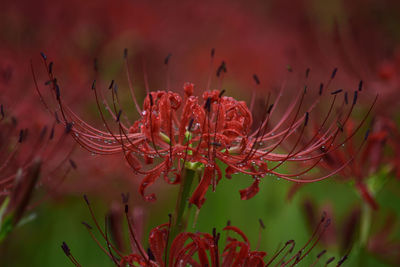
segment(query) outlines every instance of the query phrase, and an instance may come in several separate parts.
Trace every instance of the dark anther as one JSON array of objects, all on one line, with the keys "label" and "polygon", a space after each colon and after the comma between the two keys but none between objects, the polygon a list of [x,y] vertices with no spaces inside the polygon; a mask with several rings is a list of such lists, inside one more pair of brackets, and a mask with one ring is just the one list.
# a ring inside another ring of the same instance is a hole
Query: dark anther
[{"label": "dark anther", "polygon": [[108,88],[108,89],[112,89],[112,88],[114,84],[114,80],[112,80]]},{"label": "dark anther", "polygon": [[122,201],[124,204],[127,204],[129,200],[129,193],[121,193]]},{"label": "dark anther", "polygon": [[48,68],[49,75],[50,74],[52,74],[53,66],[53,62],[50,62]]},{"label": "dark anther", "polygon": [[321,222],[325,221],[327,215],[325,211],[324,210],[321,216],[321,221],[320,219]]},{"label": "dark anther", "polygon": [[225,61],[222,61],[220,66],[218,67],[216,75],[217,75],[218,78],[223,70],[224,73],[228,72],[227,71],[226,65]]},{"label": "dark anther", "polygon": [[224,88],[219,94],[219,96],[217,97],[221,98],[222,96],[226,91]]},{"label": "dark anther", "polygon": [[49,138],[49,140],[52,140],[54,136],[55,129],[54,128],[54,124],[53,126],[50,133]]},{"label": "dark anther", "polygon": [[125,48],[123,53],[124,59],[127,59],[128,54],[128,50],[129,49]]},{"label": "dark anther", "polygon": [[330,95],[335,95],[340,93],[344,90],[343,89],[339,89],[330,93],[332,94]]},{"label": "dark anther", "polygon": [[191,118],[188,125],[188,131],[191,131],[194,121],[194,120],[195,119]]},{"label": "dark anther", "polygon": [[344,95],[345,104],[347,105],[348,103],[348,94],[346,91]]},{"label": "dark anther", "polygon": [[345,255],[338,261],[337,266],[341,266],[342,265],[345,260],[346,262],[346,260],[348,257],[348,255]]},{"label": "dark anther", "polygon": [[119,110],[118,115],[117,113],[116,121],[119,122],[120,121],[120,117],[122,113],[122,110]]},{"label": "dark anther", "polygon": [[208,112],[210,112],[211,104],[211,97],[208,97],[207,99],[204,107],[207,111]]},{"label": "dark anther", "polygon": [[334,68],[333,73],[332,71],[331,80],[332,78],[333,80],[336,75],[338,68]]},{"label": "dark anther", "polygon": [[82,221],[81,223],[89,230],[93,229],[92,228],[92,226],[91,226],[86,222]]},{"label": "dark anther", "polygon": [[2,120],[5,116],[3,105],[2,103],[0,106],[0,111],[2,118]]},{"label": "dark anther", "polygon": [[259,223],[263,230],[264,228],[265,230],[265,225],[262,220],[263,219],[259,218]]},{"label": "dark anther", "polygon": [[231,225],[231,221],[229,219],[227,222],[227,226],[230,226]]},{"label": "dark anther", "polygon": [[22,128],[19,133],[19,138],[18,142],[21,143],[22,143],[22,142],[24,139],[24,131]]},{"label": "dark anther", "polygon": [[324,85],[325,84],[321,83],[319,89],[319,95],[322,95]]},{"label": "dark anther", "polygon": [[306,94],[307,90],[307,86],[305,84],[304,89],[304,94]]},{"label": "dark anther", "polygon": [[69,257],[71,255],[70,250],[68,246],[65,242],[62,242],[62,243],[61,247],[64,252],[66,255],[67,256]]},{"label": "dark anther", "polygon": [[60,100],[60,89],[58,85],[59,84],[55,84],[56,98],[58,100]]},{"label": "dark anther", "polygon": [[363,82],[361,79],[358,86],[358,91],[362,91],[363,83]]},{"label": "dark anther", "polygon": [[41,55],[44,60],[47,60],[47,56],[42,52],[40,52]]},{"label": "dark anther", "polygon": [[169,53],[168,54],[165,59],[164,62],[165,65],[168,65],[170,59],[172,55],[173,54]]},{"label": "dark anther", "polygon": [[321,258],[326,252],[326,250],[324,250],[320,252],[317,256],[317,258]]},{"label": "dark anther", "polygon": [[309,112],[306,112],[305,117],[304,127],[305,126],[307,126],[309,118]]},{"label": "dark anther", "polygon": [[271,104],[268,108],[267,113],[269,114],[271,111],[274,105],[275,104]]},{"label": "dark anther", "polygon": [[332,257],[327,260],[326,265],[332,262],[333,260],[334,262],[335,257]]},{"label": "dark anther", "polygon": [[357,101],[358,95],[358,91],[355,91],[354,94],[353,101],[353,105],[355,105]]},{"label": "dark anther", "polygon": [[92,90],[96,89],[96,80],[93,80],[92,87],[91,86]]},{"label": "dark anther", "polygon": [[45,126],[42,128],[42,130],[40,134],[40,139],[43,139],[47,132],[47,128],[49,127]]},{"label": "dark anther", "polygon": [[125,204],[124,211],[126,213],[128,213],[129,209],[128,204]]},{"label": "dark anther", "polygon": [[88,198],[86,194],[84,194],[83,197],[85,201],[87,204],[88,205],[90,205]]},{"label": "dark anther", "polygon": [[365,132],[364,140],[367,140],[370,133],[370,129],[367,129],[366,134]]},{"label": "dark anther", "polygon": [[150,106],[153,106],[154,102],[153,101],[153,97],[151,93],[149,95],[150,102]]},{"label": "dark anther", "polygon": [[307,68],[305,73],[305,77],[308,78],[309,77],[310,69],[311,68]]},{"label": "dark anther", "polygon": [[69,162],[71,166],[73,169],[77,169],[77,164],[71,159],[69,159]]},{"label": "dark anther", "polygon": [[257,85],[261,84],[260,83],[260,81],[257,75],[255,74],[254,73],[253,78]]},{"label": "dark anther", "polygon": [[73,123],[71,122],[67,122],[65,128],[65,133],[68,133],[66,134],[70,133],[71,129],[72,131]]},{"label": "dark anther", "polygon": [[212,48],[211,51],[211,58],[213,58],[215,54],[215,48]]}]

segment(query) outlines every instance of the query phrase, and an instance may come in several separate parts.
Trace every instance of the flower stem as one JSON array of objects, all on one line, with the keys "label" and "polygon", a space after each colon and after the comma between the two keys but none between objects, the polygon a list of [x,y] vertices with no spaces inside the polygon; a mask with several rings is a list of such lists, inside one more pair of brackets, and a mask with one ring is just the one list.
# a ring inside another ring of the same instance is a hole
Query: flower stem
[{"label": "flower stem", "polygon": [[184,231],[186,226],[187,222],[184,221],[183,216],[185,212],[188,207],[187,200],[190,194],[193,181],[199,174],[199,170],[194,168],[195,169],[185,167],[183,173],[182,179],[180,185],[179,192],[177,198],[175,210],[173,215],[171,224],[170,229],[166,253],[168,256],[172,242],[178,234]]}]

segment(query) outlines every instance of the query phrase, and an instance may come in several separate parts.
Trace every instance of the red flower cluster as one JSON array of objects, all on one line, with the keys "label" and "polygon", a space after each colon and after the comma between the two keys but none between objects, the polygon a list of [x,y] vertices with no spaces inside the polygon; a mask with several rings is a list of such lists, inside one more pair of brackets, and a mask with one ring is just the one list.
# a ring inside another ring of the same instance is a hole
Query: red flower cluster
[{"label": "red flower cluster", "polygon": [[[296,245],[294,240],[289,240],[275,253],[266,261],[267,253],[262,251],[252,251],[249,240],[246,236],[240,229],[229,224],[222,230],[226,232],[226,243],[222,245],[223,249],[221,254],[220,234],[214,228],[212,234],[197,232],[198,233],[183,232],[179,234],[172,240],[170,240],[170,223],[163,224],[152,229],[149,235],[149,249],[146,251],[138,241],[135,234],[132,221],[129,214],[128,204],[125,204],[125,214],[127,220],[130,235],[131,245],[133,251],[130,255],[125,255],[114,245],[110,242],[107,230],[103,231],[100,227],[95,217],[90,204],[86,196],[83,196],[86,202],[97,229],[106,241],[107,248],[103,248],[92,233],[93,228],[88,223],[82,222],[96,242],[101,248],[113,261],[116,266],[135,266],[154,267],[177,266],[194,266],[198,267],[202,266],[225,267],[236,266],[240,267],[251,266],[258,267],[269,266],[274,263],[277,266],[295,266],[301,262],[315,247],[325,232],[326,228],[330,225],[330,219],[326,218],[326,214],[323,214],[313,234],[303,247],[293,254],[292,254]],[[77,266],[81,266],[77,260],[71,253],[70,249],[64,241],[61,247],[71,262]],[[327,251],[325,250],[318,254],[312,266],[316,265]],[[339,266],[348,258],[345,256],[338,261],[336,266]],[[330,257],[326,262],[325,266],[334,261],[334,257]],[[125,203],[129,200],[123,196]],[[260,220],[261,227],[265,227],[261,221]],[[240,238],[232,237],[236,235]],[[105,230],[108,227],[106,223]]]},{"label": "red flower cluster", "polygon": [[[338,149],[355,134],[365,119],[343,140],[337,142],[356,104],[359,90],[355,90],[352,104],[348,104],[348,97],[346,92],[337,112],[333,112],[341,90],[332,91],[332,102],[322,121],[309,140],[304,140],[304,133],[311,113],[323,94],[323,84],[319,89],[319,93],[312,103],[303,114],[302,110],[307,88],[301,89],[280,117],[279,121],[273,126],[271,117],[275,112],[283,94],[284,86],[280,91],[275,103],[271,104],[269,94],[263,117],[256,130],[252,131],[253,120],[251,112],[245,103],[223,95],[225,90],[204,91],[202,98],[193,95],[194,85],[190,83],[185,84],[183,98],[177,93],[169,91],[148,92],[141,109],[130,84],[130,90],[137,110],[141,117],[133,124],[126,122],[119,104],[118,96],[114,81],[110,84],[113,102],[109,105],[101,90],[97,89],[94,81],[93,87],[101,117],[107,131],[98,130],[82,120],[62,102],[60,88],[45,55],[44,61],[48,70],[49,82],[66,126],[70,128],[72,136],[80,145],[93,153],[107,155],[122,152],[134,172],[145,176],[138,191],[150,202],[156,199],[154,194],[146,195],[145,190],[162,176],[167,183],[176,184],[181,182],[183,169],[204,170],[200,181],[190,198],[190,202],[201,207],[205,200],[205,195],[210,185],[214,188],[223,176],[218,162],[226,164],[225,174],[228,179],[237,172],[253,176],[253,182],[251,186],[240,191],[242,200],[252,198],[259,190],[260,179],[268,174],[291,181],[302,183],[319,181],[337,173],[350,163],[352,159],[322,177],[303,179],[299,177],[309,172],[328,154]],[[278,168],[285,162],[304,162],[308,164],[305,169],[289,174],[279,172]],[[118,129],[114,131],[101,108],[100,102],[104,103],[106,108],[117,123]],[[145,170],[139,157],[144,159],[145,164],[154,166]],[[335,68],[327,86],[336,75]],[[286,148],[289,153],[280,153],[281,148]],[[259,83],[257,76],[254,80]]]}]

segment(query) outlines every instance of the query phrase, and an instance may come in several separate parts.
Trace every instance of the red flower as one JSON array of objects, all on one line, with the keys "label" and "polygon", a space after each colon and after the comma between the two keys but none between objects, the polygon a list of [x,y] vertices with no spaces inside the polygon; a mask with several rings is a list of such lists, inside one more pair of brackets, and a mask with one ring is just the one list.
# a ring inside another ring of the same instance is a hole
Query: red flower
[{"label": "red flower", "polygon": [[[247,174],[253,177],[253,184],[240,192],[242,199],[248,199],[254,196],[259,190],[260,179],[268,174],[291,181],[306,183],[322,180],[342,170],[350,161],[345,163],[327,175],[306,180],[298,177],[305,174],[318,165],[322,158],[339,148],[356,133],[360,125],[342,141],[337,142],[342,129],[347,123],[357,101],[358,91],[354,92],[352,105],[347,105],[347,93],[335,116],[332,112],[341,89],[332,93],[332,102],[329,110],[323,118],[323,122],[309,140],[304,140],[304,135],[310,115],[323,94],[322,87],[311,105],[302,114],[302,110],[306,94],[306,88],[300,91],[283,113],[278,115],[280,119],[275,125],[271,125],[272,117],[277,111],[276,105],[282,100],[284,86],[280,91],[275,103],[271,105],[269,94],[263,117],[256,130],[252,132],[253,116],[246,103],[224,95],[225,90],[205,91],[201,98],[193,95],[194,85],[188,82],[184,86],[184,97],[172,91],[164,91],[148,92],[141,109],[137,103],[133,89],[130,84],[131,93],[140,118],[132,124],[126,121],[122,110],[119,106],[117,91],[113,89],[114,81],[110,85],[113,103],[109,105],[101,90],[97,89],[94,81],[92,86],[106,131],[98,130],[85,122],[63,103],[59,86],[52,72],[48,71],[54,96],[58,102],[64,123],[72,126],[71,135],[80,145],[93,153],[107,155],[122,152],[134,172],[144,176],[138,192],[147,200],[152,201],[156,199],[155,194],[146,194],[145,190],[161,176],[169,184],[180,183],[183,169],[204,170],[200,181],[193,193],[190,202],[200,207],[204,202],[206,193],[210,185],[214,189],[222,177],[221,162],[226,165],[226,177],[230,178],[232,174],[239,173]],[[306,168],[289,174],[279,172],[278,168],[287,162],[300,162],[310,163]],[[102,101],[117,123],[117,131],[105,120],[105,115],[100,106]],[[227,69],[223,63],[216,75]],[[146,169],[139,158],[152,167]],[[281,148],[286,148],[289,153],[281,153]],[[258,77],[254,76],[255,82],[259,83]],[[331,81],[336,73],[336,69],[332,74]],[[48,69],[47,59],[43,59]],[[321,152],[321,147],[328,148]]]},{"label": "red flower", "polygon": [[[125,214],[128,224],[133,251],[132,253],[125,255],[114,245],[110,242],[107,231],[103,231],[96,220],[89,202],[85,195],[85,199],[97,229],[106,241],[107,248],[102,247],[95,238],[92,232],[92,228],[88,223],[83,223],[86,227],[96,242],[102,249],[113,261],[116,266],[142,266],[146,267],[185,266],[203,266],[224,267],[235,266],[239,267],[252,266],[269,266],[272,264],[282,266],[294,266],[301,262],[315,247],[331,222],[327,219],[325,213],[321,218],[318,223],[313,234],[303,247],[293,254],[295,244],[295,240],[289,240],[275,253],[268,256],[266,252],[254,250],[256,251],[251,250],[250,242],[244,233],[238,228],[228,224],[223,230],[226,234],[226,244],[219,243],[221,234],[216,232],[215,227],[212,234],[198,232],[194,233],[186,232],[179,233],[173,240],[170,240],[170,223],[163,224],[152,229],[149,235],[149,249],[146,251],[138,241],[135,234],[129,214],[128,204],[125,204]],[[62,248],[73,264],[80,266],[79,262],[73,256],[68,246],[63,241]],[[312,266],[318,263],[326,252],[325,250],[318,254]],[[337,264],[338,267],[346,260],[347,256],[344,256]],[[328,258],[327,263],[333,262],[334,258]],[[262,221],[260,227],[264,227]]]}]

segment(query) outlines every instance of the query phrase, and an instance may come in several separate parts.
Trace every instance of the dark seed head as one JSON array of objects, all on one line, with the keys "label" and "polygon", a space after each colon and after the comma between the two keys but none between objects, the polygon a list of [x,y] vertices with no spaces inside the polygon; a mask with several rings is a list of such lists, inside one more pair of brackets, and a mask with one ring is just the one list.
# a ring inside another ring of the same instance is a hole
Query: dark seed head
[{"label": "dark seed head", "polygon": [[211,51],[211,58],[213,58],[215,54],[215,48],[212,48]]},{"label": "dark seed head", "polygon": [[363,82],[361,79],[358,86],[358,91],[362,91],[363,83]]},{"label": "dark seed head", "polygon": [[92,90],[96,89],[96,80],[93,80],[92,87],[91,86]]},{"label": "dark seed head", "polygon": [[319,89],[319,95],[322,95],[324,85],[325,84],[321,83]]}]

